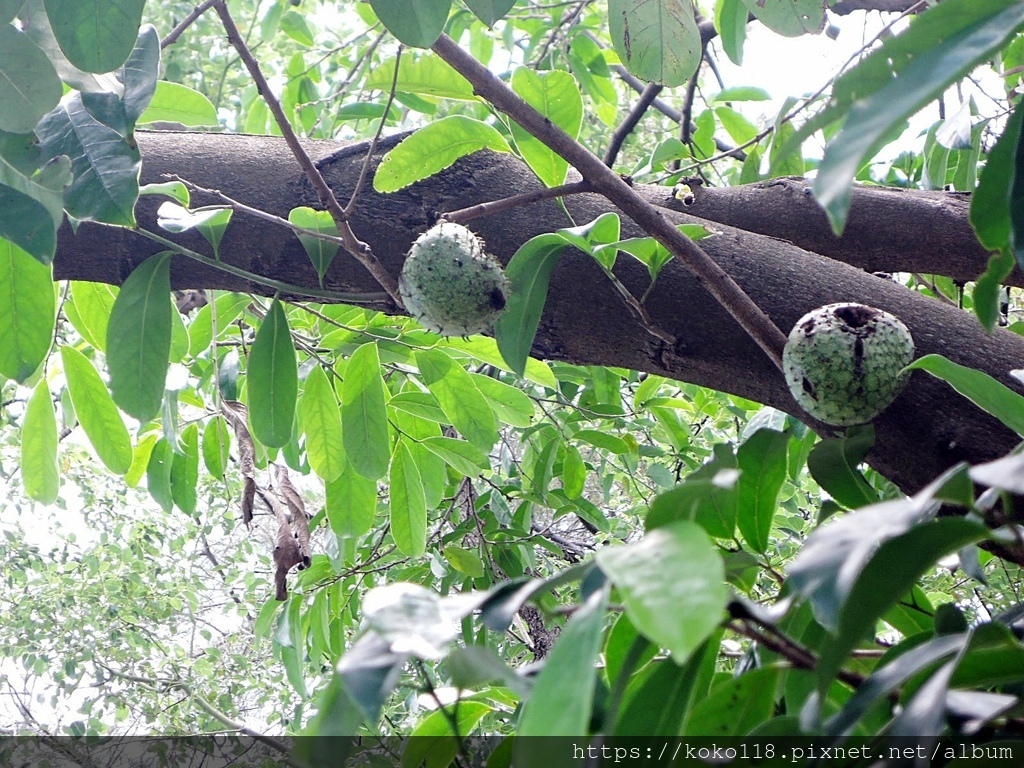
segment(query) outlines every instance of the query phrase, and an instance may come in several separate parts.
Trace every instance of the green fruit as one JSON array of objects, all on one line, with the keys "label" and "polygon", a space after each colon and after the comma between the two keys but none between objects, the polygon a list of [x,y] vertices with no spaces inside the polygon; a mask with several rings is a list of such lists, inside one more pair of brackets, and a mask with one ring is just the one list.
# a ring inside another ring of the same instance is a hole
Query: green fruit
[{"label": "green fruit", "polygon": [[490,331],[506,304],[509,284],[498,261],[484,252],[482,244],[472,231],[459,224],[441,222],[423,234],[415,241],[403,266],[399,282],[399,292],[409,313],[428,329],[446,336],[465,336]]},{"label": "green fruit", "polygon": [[910,374],[900,372],[913,359],[914,343],[909,330],[897,317],[878,309],[860,304],[842,303],[824,306],[807,314],[799,320],[790,333],[783,355],[783,368],[789,388],[797,402],[810,414],[821,421],[835,426],[847,426],[869,422],[889,406],[906,384]]}]

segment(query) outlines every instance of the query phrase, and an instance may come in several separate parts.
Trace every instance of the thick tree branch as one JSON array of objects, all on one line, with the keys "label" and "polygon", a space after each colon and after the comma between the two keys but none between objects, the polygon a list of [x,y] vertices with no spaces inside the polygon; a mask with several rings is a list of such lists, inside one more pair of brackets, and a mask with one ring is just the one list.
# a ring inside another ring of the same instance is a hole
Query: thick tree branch
[{"label": "thick tree branch", "polygon": [[[778,371],[712,296],[678,262],[667,265],[644,305],[655,323],[678,340],[671,346],[651,337],[629,312],[592,258],[571,250],[557,267],[534,348],[535,356],[584,364],[621,366],[654,373],[732,393],[794,413],[824,433],[828,430],[799,411]],[[808,310],[834,301],[860,301],[897,314],[913,331],[919,355],[936,352],[989,373],[1019,392],[1022,388],[1008,373],[1024,361],[1024,338],[1002,330],[987,336],[971,315],[782,240],[713,224],[722,233],[701,241],[705,249],[781,327],[788,328]],[[978,462],[999,457],[1015,446],[1018,437],[935,379],[919,371],[898,400],[875,424],[879,440],[868,461],[908,492],[918,489],[957,460]],[[269,137],[161,132],[137,134],[143,157],[143,182],[158,181],[171,172],[282,217],[294,206],[315,204],[317,199],[282,140]],[[530,170],[508,154],[479,152],[434,177],[395,194],[381,195],[368,189],[353,212],[352,228],[369,242],[391,274],[397,275],[411,242],[442,213],[541,188]],[[162,248],[131,232],[82,223],[76,236],[67,226],[61,230],[55,268],[57,278],[121,283],[144,258]],[[259,219],[239,218],[228,228],[220,248],[224,261],[292,284],[318,287],[317,274],[291,231]],[[567,225],[563,211],[551,200],[473,220],[472,227],[504,263],[529,238]],[[319,162],[329,183],[342,195],[354,186],[367,146],[308,142],[306,148]],[[267,288],[183,258],[172,262],[172,281],[175,288],[203,287],[270,293]],[[379,290],[371,276],[351,260],[335,259],[323,282],[328,290],[364,291]],[[890,199],[891,214],[882,222],[897,243],[919,229],[902,212],[922,204],[918,193],[900,192]],[[612,207],[598,195],[577,195],[563,200],[577,222],[589,221]],[[616,262],[616,275],[637,296],[650,284],[645,268],[624,255]],[[752,203],[760,216],[782,215],[787,200],[772,195]],[[137,206],[140,224],[153,229],[159,200],[145,198]],[[669,188],[641,189],[651,202],[678,206]],[[191,231],[173,238],[196,251],[209,250],[201,236]],[[662,206],[662,214],[671,224],[698,220]],[[623,238],[645,234],[636,225],[623,220]],[[855,194],[851,221],[867,198]]]}]

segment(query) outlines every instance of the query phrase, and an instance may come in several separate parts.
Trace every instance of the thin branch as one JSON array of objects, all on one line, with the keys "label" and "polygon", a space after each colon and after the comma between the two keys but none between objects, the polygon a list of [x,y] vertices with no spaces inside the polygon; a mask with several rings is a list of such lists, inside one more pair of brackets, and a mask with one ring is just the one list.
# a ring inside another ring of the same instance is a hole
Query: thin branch
[{"label": "thin branch", "polygon": [[376,131],[370,143],[355,186],[349,201],[343,210],[346,218],[351,217],[358,198],[363,188],[388,116],[395,98],[400,68],[401,58],[404,46],[399,45],[395,60],[395,68],[390,91]]},{"label": "thin branch", "polygon": [[272,114],[285,140],[325,209],[329,211],[334,219],[347,251],[368,270],[389,295],[396,307],[403,307],[398,291],[397,282],[376,258],[368,244],[358,239],[348,223],[348,217],[321,173],[302,146],[279,101],[273,93],[257,62],[243,40],[239,30],[229,12],[225,0],[217,0],[213,5],[221,20],[227,34],[228,40],[238,53]]},{"label": "thin branch", "polygon": [[580,181],[520,194],[498,200],[482,203],[442,214],[440,218],[446,221],[463,224],[468,221],[479,217],[496,214],[543,200],[594,191],[590,184],[585,181]]},{"label": "thin branch", "polygon": [[442,34],[431,49],[472,83],[475,91],[570,163],[603,195],[661,243],[688,269],[750,335],[775,364],[781,370],[781,354],[787,337],[727,273],[697,245],[672,224],[653,206],[644,201],[627,183],[571,137],[534,109],[489,70],[464,51],[447,35]]},{"label": "thin branch", "polygon": [[612,167],[625,140],[633,131],[645,115],[655,99],[663,89],[663,85],[651,82],[645,87],[639,99],[624,120],[614,131],[604,158],[604,165]]},{"label": "thin branch", "polygon": [[161,51],[176,42],[183,32],[203,15],[217,0],[203,0],[205,1],[198,5],[160,42]]}]

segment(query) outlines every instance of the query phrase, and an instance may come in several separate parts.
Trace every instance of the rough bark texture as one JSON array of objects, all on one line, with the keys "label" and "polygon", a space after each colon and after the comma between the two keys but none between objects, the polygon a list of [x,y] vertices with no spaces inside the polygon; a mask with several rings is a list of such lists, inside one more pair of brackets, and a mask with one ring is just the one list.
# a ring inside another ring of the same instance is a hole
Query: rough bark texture
[{"label": "rough bark texture", "polygon": [[[831,236],[800,181],[784,180],[748,188],[699,191],[693,205],[685,206],[665,188],[645,188],[644,195],[664,206],[664,215],[677,222],[693,221],[692,213],[787,238],[780,239],[715,223],[721,233],[700,243],[786,332],[807,311],[835,301],[859,301],[897,314],[912,331],[919,355],[938,352],[962,364],[985,370],[1007,385],[1022,390],[1008,372],[1024,363],[1024,338],[1002,330],[987,336],[972,316],[877,277],[839,259],[873,270],[918,270],[973,278],[984,263],[984,253],[971,244],[963,200],[948,195],[866,190],[856,193],[849,231],[840,241]],[[646,303],[654,322],[679,340],[666,346],[637,324],[590,257],[574,252],[564,257],[556,270],[534,349],[535,356],[577,363],[629,367],[729,392],[794,413],[825,433],[829,431],[799,411],[776,368],[690,274],[674,263],[666,267]],[[907,491],[914,491],[958,460],[978,462],[1002,456],[1018,442],[1015,435],[931,376],[917,371],[905,393],[876,421],[877,446],[869,457],[871,464]],[[315,196],[280,140],[268,137],[156,133],[138,135],[144,158],[143,182],[153,182],[169,172],[284,217],[294,205],[315,205]],[[352,226],[393,274],[397,274],[411,241],[442,213],[537,188],[538,181],[515,157],[481,151],[437,176],[391,196],[363,193]],[[55,269],[57,278],[121,283],[138,263],[160,248],[135,233],[87,224],[75,235],[62,229]],[[316,276],[297,239],[286,229],[237,213],[221,245],[222,258],[252,271],[300,285],[316,286]],[[552,201],[470,221],[470,225],[504,263],[526,239],[570,224]],[[362,160],[360,147],[317,142],[308,146],[315,157],[325,157],[323,171],[344,202]],[[266,289],[179,257],[171,269],[174,288],[209,287],[267,293]],[[325,280],[326,288],[379,292],[370,275],[350,259],[339,254]],[[611,208],[601,197],[579,196],[565,200],[576,223],[584,223]],[[648,287],[646,269],[625,255],[619,257],[615,272],[638,296]],[[155,230],[156,199],[143,198],[138,210],[140,225]],[[187,233],[175,239],[201,252],[209,252],[201,238]],[[795,241],[830,254],[833,259],[796,246]],[[624,236],[643,234],[624,220]]]}]

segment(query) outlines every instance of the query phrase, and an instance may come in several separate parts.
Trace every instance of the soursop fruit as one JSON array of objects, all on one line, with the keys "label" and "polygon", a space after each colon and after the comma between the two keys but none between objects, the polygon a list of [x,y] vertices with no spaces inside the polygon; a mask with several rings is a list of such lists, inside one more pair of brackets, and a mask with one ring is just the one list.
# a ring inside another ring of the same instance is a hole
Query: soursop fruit
[{"label": "soursop fruit", "polygon": [[797,402],[810,414],[821,421],[836,426],[847,426],[869,422],[889,406],[906,384],[910,374],[900,372],[913,358],[914,342],[908,329],[897,317],[878,309],[856,303],[837,303],[818,308],[802,317],[792,329],[783,353],[783,368],[789,388]]},{"label": "soursop fruit", "polygon": [[480,241],[473,232],[459,224],[442,221],[420,236],[414,243],[403,266],[399,282],[399,292],[410,314],[429,330],[448,336],[464,336],[490,331],[504,308],[509,291],[509,283],[498,261],[485,252]]}]

